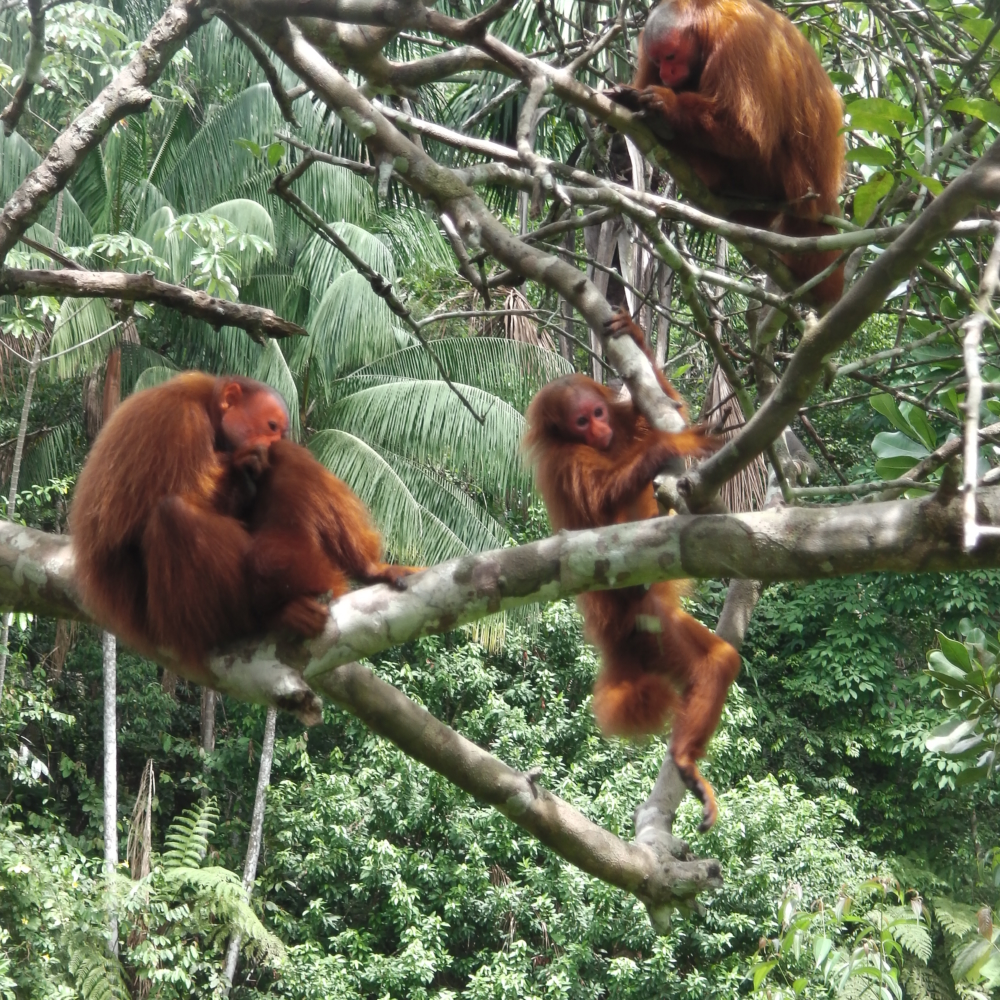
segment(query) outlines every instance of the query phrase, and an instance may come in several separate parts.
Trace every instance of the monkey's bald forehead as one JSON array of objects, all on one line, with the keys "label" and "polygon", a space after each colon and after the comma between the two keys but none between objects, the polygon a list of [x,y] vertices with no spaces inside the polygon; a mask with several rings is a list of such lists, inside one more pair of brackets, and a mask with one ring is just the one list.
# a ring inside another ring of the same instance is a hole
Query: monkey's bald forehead
[{"label": "monkey's bald forehead", "polygon": [[652,9],[647,17],[646,30],[653,35],[661,35],[669,32],[681,26],[686,19],[684,15],[686,4],[677,0],[667,0]]}]

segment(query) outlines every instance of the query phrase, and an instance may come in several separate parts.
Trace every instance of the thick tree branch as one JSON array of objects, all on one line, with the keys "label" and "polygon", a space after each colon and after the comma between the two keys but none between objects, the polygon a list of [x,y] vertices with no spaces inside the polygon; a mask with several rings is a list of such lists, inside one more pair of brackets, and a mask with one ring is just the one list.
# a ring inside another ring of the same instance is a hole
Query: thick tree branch
[{"label": "thick tree branch", "polygon": [[[572,596],[585,590],[638,585],[664,579],[699,578],[741,578],[767,581],[820,578],[872,571],[909,572],[958,570],[1000,565],[1000,541],[985,541],[973,552],[965,554],[961,547],[962,504],[952,498],[945,502],[937,497],[841,507],[795,508],[740,514],[667,517],[581,532],[564,532],[538,543],[448,561],[414,576],[402,594],[378,587],[355,591],[334,603],[325,634],[308,645],[313,658],[304,675],[311,681],[336,664],[371,655],[420,636],[445,631],[499,610]],[[1000,523],[1000,488],[980,493],[980,523]]]},{"label": "thick tree branch", "polygon": [[[718,862],[690,859],[685,845],[670,834],[674,812],[683,792],[669,766],[636,819],[640,843],[628,844],[599,828],[526,775],[513,770],[426,713],[422,708],[351,660],[423,634],[446,630],[502,608],[575,594],[595,586],[623,586],[682,576],[724,576],[778,579],[827,576],[876,569],[903,572],[1000,566],[1000,539],[984,543],[967,555],[961,548],[962,503],[954,493],[945,498],[809,510],[792,508],[755,514],[665,518],[561,535],[537,543],[447,562],[413,577],[403,593],[381,585],[354,592],[334,603],[325,635],[309,643],[247,639],[210,660],[215,686],[242,699],[267,702],[297,713],[306,722],[318,721],[321,705],[306,681],[367,723],[370,727],[484,802],[490,803],[560,855],[590,873],[635,894],[648,907],[654,926],[663,931],[672,906],[682,905],[702,889],[720,884]],[[73,565],[70,540],[12,524],[0,524],[0,606],[62,617],[81,617],[72,580]],[[1000,524],[1000,487],[980,491],[979,523]],[[719,625],[727,637],[738,642],[746,623],[739,608]]]},{"label": "thick tree branch", "polygon": [[872,265],[841,300],[804,335],[777,388],[738,435],[704,463],[691,470],[679,484],[692,510],[704,507],[724,482],[736,474],[766,448],[794,417],[820,379],[825,359],[839,349],[871,314],[880,307],[891,290],[911,272],[913,268],[958,221],[966,217],[977,204],[1000,197],[1000,141],[976,163],[951,183],[909,228],[908,232],[891,245]]},{"label": "thick tree branch", "polygon": [[541,785],[529,775],[513,769],[431,716],[428,712],[358,663],[347,663],[325,674],[317,685],[322,692],[381,735],[482,802],[491,805],[566,860],[594,876],[633,894],[646,904],[655,923],[661,925],[672,907],[706,888],[722,885],[719,862],[656,853],[648,846],[625,842],[597,825]]},{"label": "thick tree branch", "polygon": [[268,308],[216,298],[204,292],[161,281],[148,272],[137,274],[113,271],[61,270],[0,268],[0,295],[48,295],[87,298],[115,298],[127,301],[155,302],[218,327],[228,325],[244,329],[253,339],[262,342],[265,337],[278,338],[308,335],[305,329],[279,316]]},{"label": "thick tree branch", "polygon": [[19,237],[39,216],[49,202],[65,185],[88,153],[97,146],[114,124],[130,114],[145,110],[153,99],[149,89],[188,36],[203,24],[202,0],[174,0],[150,32],[129,64],[105,87],[94,101],[55,140],[40,165],[32,170],[4,206],[0,216],[0,263],[4,259]]}]

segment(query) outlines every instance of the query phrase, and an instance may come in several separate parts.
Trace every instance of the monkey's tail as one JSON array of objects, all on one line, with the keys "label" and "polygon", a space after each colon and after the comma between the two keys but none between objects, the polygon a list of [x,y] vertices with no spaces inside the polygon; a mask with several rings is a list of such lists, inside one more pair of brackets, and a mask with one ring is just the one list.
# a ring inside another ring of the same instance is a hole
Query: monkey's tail
[{"label": "monkey's tail", "polygon": [[592,706],[598,724],[605,735],[637,736],[658,733],[664,728],[676,700],[674,689],[665,676],[644,671],[638,664],[616,661],[603,667],[595,683]]}]

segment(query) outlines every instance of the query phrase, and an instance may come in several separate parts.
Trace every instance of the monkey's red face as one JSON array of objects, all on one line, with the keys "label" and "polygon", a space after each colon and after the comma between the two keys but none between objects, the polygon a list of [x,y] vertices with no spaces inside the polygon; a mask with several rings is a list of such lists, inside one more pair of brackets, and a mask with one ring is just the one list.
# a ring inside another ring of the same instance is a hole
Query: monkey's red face
[{"label": "monkey's red face", "polygon": [[650,37],[648,26],[644,42],[649,59],[657,66],[660,80],[663,86],[676,89],[693,82],[700,59],[700,49],[696,38],[691,32],[678,30],[655,33]]},{"label": "monkey's red face", "polygon": [[284,403],[274,392],[262,391],[249,394],[244,392],[237,383],[229,383],[222,392],[220,402],[222,434],[233,449],[242,449],[260,447],[267,448],[274,442],[286,436],[289,428],[289,416]]},{"label": "monkey's red face", "polygon": [[566,413],[565,433],[571,439],[579,441],[598,450],[605,450],[610,447],[613,435],[607,402],[599,396],[591,393],[576,394],[569,402]]}]

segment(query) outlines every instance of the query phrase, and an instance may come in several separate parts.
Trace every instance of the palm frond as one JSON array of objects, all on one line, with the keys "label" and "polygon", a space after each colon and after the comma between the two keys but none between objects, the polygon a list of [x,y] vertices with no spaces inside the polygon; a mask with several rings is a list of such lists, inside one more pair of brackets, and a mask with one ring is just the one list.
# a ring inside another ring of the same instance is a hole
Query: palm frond
[{"label": "palm frond", "polygon": [[380,450],[395,453],[418,463],[427,463],[449,469],[459,476],[470,478],[493,496],[526,492],[529,482],[526,466],[520,461],[519,447],[524,428],[523,416],[506,402],[473,386],[457,386],[484,421],[481,425],[444,381],[393,381],[367,388],[337,400],[328,412],[328,424],[358,437]]},{"label": "palm frond", "polygon": [[123,397],[134,391],[139,379],[144,372],[152,368],[164,368],[169,371],[176,371],[171,360],[165,357],[159,353],[139,344],[123,343],[121,347],[121,392]]},{"label": "palm frond", "polygon": [[373,292],[367,280],[357,272],[353,270],[340,275],[329,287],[306,325],[311,335],[296,342],[288,361],[295,372],[302,372],[313,359],[322,378],[328,382],[342,374],[392,352],[400,346],[394,332],[393,316],[385,302]]},{"label": "palm frond", "polygon": [[176,370],[163,366],[152,366],[143,370],[135,381],[132,392],[138,392],[155,386],[167,381],[178,373]]},{"label": "palm frond", "polygon": [[[502,338],[472,337],[435,340],[429,345],[452,381],[475,386],[504,400],[516,409],[523,411],[535,393],[549,381],[573,371],[572,365],[559,355],[535,345]],[[434,380],[440,377],[428,349],[423,344],[397,351],[360,369],[336,383],[337,394],[356,391],[372,381],[400,378]]]},{"label": "palm frond", "polygon": [[292,374],[276,340],[269,339],[261,354],[254,377],[278,391],[285,401],[290,413],[292,437],[298,438],[301,434],[298,394]]},{"label": "palm frond", "polygon": [[171,204],[180,212],[196,212],[231,197],[248,176],[261,172],[269,172],[270,168],[236,144],[238,139],[246,139],[265,146],[272,142],[274,131],[283,121],[267,84],[262,83],[247,88],[212,116],[187,145],[169,172],[161,175],[160,187]]},{"label": "palm frond", "polygon": [[89,370],[102,361],[121,337],[121,325],[116,321],[104,299],[84,299],[66,298],[62,302],[50,347],[50,354],[56,355],[50,365],[53,372],[58,378],[68,378],[80,371]]},{"label": "palm frond", "polygon": [[82,420],[78,417],[53,427],[32,438],[23,456],[20,478],[21,484],[44,484],[73,472],[84,450]]},{"label": "palm frond", "polygon": [[449,558],[503,546],[509,538],[503,528],[466,494],[442,477],[397,455],[384,455],[356,437],[338,430],[318,432],[310,441],[310,449],[325,466],[351,486],[370,510],[393,556],[401,562],[413,564],[433,564]]}]

